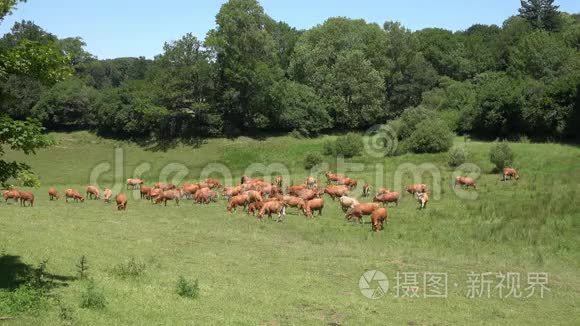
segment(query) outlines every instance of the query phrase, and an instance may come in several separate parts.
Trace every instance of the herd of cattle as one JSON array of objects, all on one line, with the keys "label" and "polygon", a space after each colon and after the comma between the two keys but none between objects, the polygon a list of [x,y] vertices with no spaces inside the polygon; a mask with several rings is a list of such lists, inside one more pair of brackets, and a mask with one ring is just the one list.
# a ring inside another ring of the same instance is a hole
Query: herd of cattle
[{"label": "herd of cattle", "polygon": [[[272,183],[265,181],[261,178],[242,177],[238,186],[222,186],[219,180],[210,178],[198,183],[184,183],[181,187],[171,184],[158,183],[147,187],[142,179],[127,179],[127,190],[139,190],[141,199],[149,200],[154,204],[163,203],[166,207],[168,201],[174,201],[177,206],[182,199],[189,199],[201,204],[207,204],[218,201],[218,190],[227,202],[227,211],[233,213],[239,207],[260,220],[267,215],[270,219],[274,213],[280,222],[287,208],[295,208],[307,218],[312,218],[316,211],[321,216],[325,204],[324,196],[328,195],[332,201],[338,201],[348,221],[356,217],[361,224],[364,216],[370,216],[373,231],[382,230],[384,221],[388,221],[388,203],[398,204],[402,194],[386,188],[378,188],[371,202],[361,202],[349,194],[358,184],[357,180],[330,172],[326,172],[326,186],[322,188],[314,177],[308,177],[303,184],[289,185],[283,190],[283,177],[277,176]],[[105,189],[101,192],[97,187],[91,185],[86,188],[85,196],[75,189],[66,189],[64,193],[65,201],[84,202],[85,198],[96,200],[102,199],[107,203],[111,202],[112,194],[111,189]],[[1,192],[6,203],[10,199],[20,202],[21,206],[34,206],[34,193],[10,189]],[[427,184],[411,184],[404,189],[416,198],[420,209],[426,208],[429,198]],[[476,183],[471,177],[459,176],[455,178],[455,186],[470,187],[476,188]],[[118,210],[126,210],[128,198],[123,192],[114,196]],[[519,179],[517,171],[512,168],[503,168],[503,180],[514,178]],[[50,201],[58,200],[61,194],[52,186],[48,191]],[[371,185],[365,183],[362,188],[362,198],[368,198],[371,193]]]}]

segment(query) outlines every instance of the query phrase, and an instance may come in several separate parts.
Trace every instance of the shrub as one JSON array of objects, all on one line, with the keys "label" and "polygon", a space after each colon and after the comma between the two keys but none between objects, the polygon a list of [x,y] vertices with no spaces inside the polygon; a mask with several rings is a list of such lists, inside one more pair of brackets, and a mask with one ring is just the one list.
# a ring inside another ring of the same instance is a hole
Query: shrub
[{"label": "shrub", "polygon": [[193,282],[188,281],[185,277],[181,276],[178,279],[176,286],[176,293],[182,297],[193,299],[197,298],[199,295],[199,290],[198,279]]},{"label": "shrub", "polygon": [[134,258],[128,260],[119,264],[113,268],[113,273],[122,278],[135,278],[141,276],[144,272],[146,267],[145,263],[138,261]]},{"label": "shrub", "polygon": [[400,120],[400,124],[397,129],[397,133],[401,139],[407,139],[419,128],[419,124],[425,121],[431,121],[437,118],[436,115],[436,111],[428,109],[422,106],[407,108],[401,115]]},{"label": "shrub", "polygon": [[95,283],[91,280],[86,283],[85,289],[81,296],[81,300],[80,305],[81,308],[98,309],[104,309],[106,306],[106,301],[105,296],[103,290],[96,287]]},{"label": "shrub", "polygon": [[40,289],[30,284],[25,284],[12,291],[0,290],[0,315],[16,315],[24,313],[34,313],[46,307],[45,293]]},{"label": "shrub", "polygon": [[305,156],[304,163],[304,168],[308,170],[319,164],[323,161],[323,158],[321,154],[317,152],[310,152]]},{"label": "shrub", "polygon": [[451,149],[448,154],[448,165],[451,167],[455,167],[459,166],[467,161],[468,153],[467,148],[464,146],[458,146],[451,148]]},{"label": "shrub", "polygon": [[436,119],[434,120],[425,120],[416,125],[415,131],[411,135],[407,141],[407,145],[410,150],[415,153],[438,153],[447,151],[452,146],[453,140],[453,136],[447,125],[441,120]]},{"label": "shrub", "polygon": [[323,144],[323,151],[322,151],[324,155],[333,155],[334,153],[334,142],[331,140],[325,140]]},{"label": "shrub", "polygon": [[17,179],[19,184],[24,187],[28,187],[39,188],[40,186],[40,181],[36,175],[30,171],[25,170],[21,170],[18,174]]},{"label": "shrub", "polygon": [[338,137],[334,144],[334,155],[342,155],[347,158],[356,156],[360,154],[364,145],[363,140],[361,135],[354,133],[348,133],[347,135]]},{"label": "shrub", "polygon": [[495,166],[497,170],[501,170],[505,167],[511,165],[513,162],[514,156],[513,152],[506,142],[499,142],[494,145],[490,150],[490,160]]}]

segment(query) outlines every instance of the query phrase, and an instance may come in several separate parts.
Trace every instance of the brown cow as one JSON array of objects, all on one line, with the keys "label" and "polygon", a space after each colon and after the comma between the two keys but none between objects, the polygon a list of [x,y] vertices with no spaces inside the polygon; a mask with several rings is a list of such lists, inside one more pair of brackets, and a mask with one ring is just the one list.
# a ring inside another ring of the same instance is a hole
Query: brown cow
[{"label": "brown cow", "polygon": [[208,188],[213,189],[217,188],[221,188],[222,186],[219,180],[218,180],[214,178],[209,178],[205,180],[205,182],[208,186]]},{"label": "brown cow", "polygon": [[373,200],[373,202],[379,202],[384,204],[382,205],[387,205],[388,207],[388,203],[395,203],[397,207],[400,199],[400,193],[398,192],[385,192],[387,193],[377,194]]},{"label": "brown cow", "polygon": [[286,192],[287,194],[297,196],[299,192],[307,188],[306,187],[305,185],[291,185],[286,188]]},{"label": "brown cow", "polygon": [[379,188],[377,192],[377,196],[378,195],[390,192],[392,191],[388,188]]},{"label": "brown cow", "polygon": [[429,197],[427,193],[425,192],[423,193],[417,193],[417,198],[418,202],[420,205],[419,209],[425,209],[429,200]]},{"label": "brown cow", "polygon": [[178,190],[173,189],[171,190],[166,190],[161,193],[155,200],[155,204],[157,204],[163,201],[164,202],[164,206],[167,206],[167,201],[172,200],[176,201],[176,206],[179,206],[179,201],[181,197],[182,193],[180,189]]},{"label": "brown cow", "polygon": [[209,188],[202,188],[195,193],[195,201],[198,203],[208,204],[212,201],[216,201],[217,199],[217,193]]},{"label": "brown cow", "polygon": [[198,184],[184,184],[182,188],[183,191],[187,198],[193,199],[194,196],[196,192],[200,189],[200,185]]},{"label": "brown cow", "polygon": [[13,190],[4,191],[3,193],[3,197],[7,203],[8,199],[12,199],[15,201],[13,202],[18,202],[18,201],[20,197],[20,192],[17,190],[11,189]]},{"label": "brown cow", "polygon": [[298,193],[298,197],[299,197],[305,200],[311,200],[317,197],[319,197],[319,192],[311,189],[304,189]]},{"label": "brown cow", "polygon": [[143,199],[151,199],[150,197],[150,193],[152,189],[151,187],[147,186],[141,185],[140,190],[140,198]]},{"label": "brown cow", "polygon": [[358,183],[357,184],[357,180],[345,177],[337,180],[337,184],[340,185],[344,185],[348,187],[350,189],[352,189],[356,187]]},{"label": "brown cow", "polygon": [[151,188],[149,192],[149,197],[152,202],[154,202],[157,198],[161,196],[163,192],[160,188]]},{"label": "brown cow", "polygon": [[376,232],[383,229],[383,222],[386,220],[388,224],[388,213],[387,208],[383,207],[377,209],[372,212],[371,216],[372,230]]},{"label": "brown cow", "polygon": [[327,184],[329,184],[333,181],[338,181],[343,178],[345,178],[345,176],[337,174],[335,174],[330,171],[329,171],[325,173],[325,175],[327,179]]},{"label": "brown cow", "polygon": [[26,207],[26,202],[28,202],[30,203],[30,207],[33,207],[34,201],[34,194],[30,192],[19,192],[20,205]]},{"label": "brown cow", "polygon": [[177,188],[177,186],[173,184],[167,184],[158,182],[154,184],[154,188],[157,188],[163,190],[161,191],[173,190]]},{"label": "brown cow", "polygon": [[512,176],[513,177],[517,180],[519,179],[519,176],[515,168],[505,167],[503,170],[503,179],[504,181],[509,177],[511,181]]},{"label": "brown cow", "polygon": [[134,189],[138,186],[142,185],[144,183],[142,179],[134,178],[129,178],[131,179],[127,179],[127,189]]},{"label": "brown cow", "polygon": [[406,187],[406,190],[408,193],[413,195],[417,193],[423,193],[427,192],[427,186],[424,184],[414,184]]},{"label": "brown cow", "polygon": [[91,185],[86,188],[86,195],[88,199],[96,199],[94,200],[100,199],[100,192],[96,186],[93,186]]},{"label": "brown cow", "polygon": [[52,187],[48,189],[49,199],[50,200],[57,200],[61,197],[60,196],[57,190],[53,187]]},{"label": "brown cow", "polygon": [[306,206],[305,200],[299,197],[293,196],[284,196],[282,199],[285,204],[289,207],[295,207],[302,211],[305,209],[305,204]]},{"label": "brown cow", "polygon": [[279,223],[282,219],[282,216],[286,217],[285,209],[286,205],[282,202],[278,201],[270,201],[264,203],[258,215],[259,220],[262,220],[263,217],[266,213],[270,219],[271,218],[273,213],[274,213],[278,214],[278,218],[277,220]]},{"label": "brown cow", "polygon": [[103,194],[104,202],[109,203],[112,196],[112,190],[108,188],[105,188],[104,192],[103,190]]},{"label": "brown cow", "polygon": [[346,213],[345,217],[350,221],[353,216],[358,218],[360,224],[362,221],[363,216],[372,214],[372,212],[379,208],[379,204],[375,203],[361,203],[357,205],[355,205]]},{"label": "brown cow", "polygon": [[232,197],[240,194],[241,190],[241,188],[240,186],[236,186],[234,187],[224,187],[223,192],[223,197],[224,197],[229,200]]},{"label": "brown cow", "polygon": [[227,211],[231,212],[235,211],[238,206],[241,206],[245,209],[249,202],[249,197],[245,194],[240,194],[242,195],[237,195],[230,198],[229,203],[228,201]]},{"label": "brown cow", "polygon": [[260,211],[262,208],[264,204],[264,202],[253,202],[248,205],[248,209],[247,214],[251,214],[251,215],[255,216],[255,213]]},{"label": "brown cow", "polygon": [[120,194],[117,194],[115,199],[116,201],[118,211],[119,210],[126,210],[127,202],[127,196],[123,193],[118,193]]},{"label": "brown cow", "polygon": [[458,185],[462,186],[466,186],[468,189],[471,185],[474,189],[476,189],[476,185],[474,180],[472,178],[464,176],[458,176],[455,178],[455,182],[454,187]]},{"label": "brown cow", "polygon": [[259,191],[254,190],[250,190],[243,193],[246,195],[247,195],[249,202],[262,201],[263,201],[263,198]]},{"label": "brown cow", "polygon": [[336,200],[334,199],[337,198],[344,196],[348,196],[349,192],[349,190],[347,186],[343,185],[337,185],[339,186],[331,185],[327,185],[324,190],[324,193],[328,194],[331,198],[332,200]]},{"label": "brown cow", "polygon": [[324,199],[322,198],[317,198],[310,200],[306,201],[304,212],[307,217],[313,217],[313,211],[318,211],[318,216],[322,215],[322,211],[324,207]]},{"label": "brown cow", "polygon": [[77,191],[73,189],[66,189],[65,192],[65,202],[69,203],[68,202],[68,199],[71,198],[75,201],[73,202],[84,202],[85,198]]}]

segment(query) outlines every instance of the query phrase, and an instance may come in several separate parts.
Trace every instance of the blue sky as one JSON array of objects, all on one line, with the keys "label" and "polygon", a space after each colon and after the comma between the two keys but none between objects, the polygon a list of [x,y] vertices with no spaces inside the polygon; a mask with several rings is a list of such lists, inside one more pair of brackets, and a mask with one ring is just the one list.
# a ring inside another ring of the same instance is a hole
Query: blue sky
[{"label": "blue sky", "polygon": [[[178,38],[189,31],[203,40],[207,31],[215,26],[215,16],[224,0],[170,0],[162,1],[116,0],[83,1],[75,0],[28,0],[28,3],[21,3],[15,13],[5,19],[0,26],[0,34],[6,33],[16,20],[31,20],[48,31],[60,37],[81,36],[86,42],[88,51],[102,59],[115,57],[143,55],[150,58],[161,52],[163,43]],[[439,27],[454,30],[465,29],[475,23],[492,24],[500,24],[508,17],[517,13],[519,6],[519,0],[485,0],[481,1],[459,0],[401,0],[397,1],[389,0],[260,0],[262,5],[270,16],[277,20],[282,20],[297,28],[306,29],[321,23],[328,17],[337,16],[344,16],[352,18],[362,18],[368,21],[382,24],[385,20],[396,20],[413,30],[429,27]],[[580,0],[555,0],[562,10],[569,12],[580,12]]]}]

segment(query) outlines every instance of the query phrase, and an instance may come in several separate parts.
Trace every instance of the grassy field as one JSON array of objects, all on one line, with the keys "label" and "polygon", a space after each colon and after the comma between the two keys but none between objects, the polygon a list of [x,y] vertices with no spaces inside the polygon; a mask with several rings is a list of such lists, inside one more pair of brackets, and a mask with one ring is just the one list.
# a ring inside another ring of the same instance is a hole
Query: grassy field
[{"label": "grassy field", "polygon": [[[0,317],[14,317],[0,322],[9,325],[45,325],[63,324],[86,325],[209,325],[213,324],[308,325],[384,325],[527,324],[577,325],[580,318],[580,227],[580,151],[578,147],[553,144],[510,144],[516,155],[515,166],[520,170],[521,180],[502,182],[487,159],[491,143],[469,141],[470,161],[481,168],[476,201],[463,198],[451,190],[452,170],[446,166],[446,154],[375,158],[366,154],[346,161],[365,164],[363,171],[347,172],[350,176],[375,183],[375,175],[383,169],[382,183],[392,188],[400,164],[431,163],[442,175],[442,188],[439,200],[433,199],[426,210],[419,210],[411,196],[404,195],[400,206],[389,208],[390,221],[383,232],[370,233],[370,225],[347,222],[337,204],[327,199],[323,216],[308,220],[291,209],[284,223],[258,222],[244,213],[226,214],[224,200],[203,207],[184,200],[178,208],[171,203],[164,207],[141,200],[131,200],[125,213],[116,211],[114,205],[96,201],[68,205],[62,200],[50,203],[46,191],[48,187],[85,189],[94,168],[101,163],[115,164],[115,147],[123,148],[122,172],[114,169],[99,175],[100,185],[110,187],[115,179],[124,180],[147,165],[150,169],[142,175],[149,184],[157,180],[169,163],[189,171],[184,180],[196,180],[208,162],[227,165],[236,181],[251,163],[284,163],[294,181],[300,183],[307,174],[301,164],[306,152],[321,150],[324,139],[300,140],[284,136],[265,139],[211,140],[197,148],[178,146],[165,152],[149,151],[130,143],[106,140],[82,133],[55,134],[58,144],[31,157],[8,151],[7,158],[28,162],[41,178],[42,188],[33,190],[37,197],[34,208],[23,208],[15,204],[0,204]],[[523,294],[529,272],[549,273],[548,290],[542,299],[538,293],[529,298],[500,297],[493,281],[489,299],[486,291],[481,298],[469,298],[468,276],[469,272],[520,273]],[[37,302],[26,297],[26,291],[15,291],[20,275],[32,272],[46,259],[46,272],[54,277],[54,287]],[[79,304],[89,282],[77,279],[77,263],[82,255],[88,260],[88,275],[107,300],[105,309],[82,308]],[[390,287],[387,295],[374,301],[361,295],[358,281],[366,270],[379,270],[388,276]],[[424,272],[447,273],[448,298],[424,298]],[[419,298],[397,296],[396,273],[418,273]],[[196,299],[183,298],[175,292],[178,276],[199,282],[200,293]],[[133,259],[139,268],[132,273],[120,268]],[[424,181],[432,185],[433,177],[426,175]],[[405,175],[403,182],[411,182],[411,176]],[[336,169],[336,163],[329,160],[330,168]]]}]

